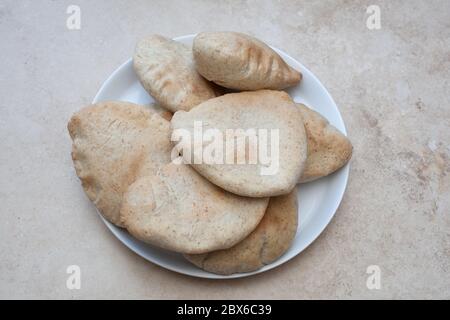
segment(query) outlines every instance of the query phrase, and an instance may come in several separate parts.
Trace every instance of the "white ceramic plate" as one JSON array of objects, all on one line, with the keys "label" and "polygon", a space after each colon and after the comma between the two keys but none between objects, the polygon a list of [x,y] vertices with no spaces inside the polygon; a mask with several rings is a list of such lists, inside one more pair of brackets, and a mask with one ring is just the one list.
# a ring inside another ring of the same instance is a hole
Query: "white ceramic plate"
[{"label": "white ceramic plate", "polygon": [[[334,174],[310,183],[299,185],[298,189],[299,209],[299,227],[295,238],[289,250],[282,256],[272,263],[254,272],[222,276],[203,271],[188,262],[179,254],[157,248],[135,239],[124,230],[115,226],[104,219],[107,226],[117,238],[133,251],[144,258],[164,268],[184,274],[198,277],[220,279],[245,277],[267,271],[280,265],[296,256],[315,240],[326,227],[334,215],[342,199],[346,186],[349,173],[348,165]],[[346,134],[346,130],[337,106],[326,89],[316,77],[305,67],[299,62],[280,50],[274,48],[289,65],[302,72],[303,78],[300,85],[289,89],[288,92],[296,102],[302,102],[324,115],[330,122],[342,132]],[[147,104],[155,100],[142,88],[134,72],[131,58],[118,68],[105,82],[95,97],[93,103],[109,100],[129,101],[139,104]],[[186,44],[191,45],[195,35],[187,35],[173,39]]]}]

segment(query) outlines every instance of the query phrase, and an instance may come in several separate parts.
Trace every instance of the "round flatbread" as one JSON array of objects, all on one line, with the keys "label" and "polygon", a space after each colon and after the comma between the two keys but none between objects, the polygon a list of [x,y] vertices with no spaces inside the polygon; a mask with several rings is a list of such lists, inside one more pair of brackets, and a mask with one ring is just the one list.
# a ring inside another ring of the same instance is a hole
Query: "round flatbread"
[{"label": "round flatbread", "polygon": [[162,107],[174,112],[178,110],[189,110],[200,103],[216,96],[214,89],[209,82],[199,75],[196,70],[194,65],[191,48],[179,42],[168,39],[158,35],[151,35],[138,42],[133,58],[133,63],[134,69],[143,87]]},{"label": "round flatbread", "polygon": [[289,193],[297,183],[303,170],[307,154],[306,136],[301,112],[286,92],[266,90],[228,94],[206,101],[188,112],[180,111],[175,113],[171,121],[174,136],[181,136],[175,147],[182,153],[185,163],[189,163],[202,175],[210,181],[228,191],[242,196],[257,197],[275,196]]},{"label": "round flatbread", "polygon": [[193,51],[196,67],[199,73],[207,79],[227,88],[241,90],[281,89],[298,84],[302,77],[301,73],[287,65],[281,57],[272,49],[264,43],[255,38],[245,34],[234,32],[202,32],[195,37],[193,45]]},{"label": "round flatbread", "polygon": [[137,180],[129,189],[125,196],[121,212],[122,222],[133,236],[145,242],[170,250],[183,253],[202,253],[229,248],[243,239],[254,230],[263,216],[268,204],[268,198],[252,198],[242,197],[229,193],[207,181],[188,165],[171,163],[161,168],[155,175],[145,176]]},{"label": "round flatbread", "polygon": [[304,170],[299,181],[301,183],[312,181],[330,174],[336,171],[345,165],[351,157],[353,148],[349,139],[336,128],[329,123],[327,119],[315,111],[302,104],[297,104],[302,114],[307,137],[308,149],[308,154]]},{"label": "round flatbread", "polygon": [[298,215],[297,194],[295,189],[290,194],[282,196],[271,198],[266,213],[257,228],[246,238],[241,242],[229,249],[217,251],[199,255],[184,255],[187,260],[206,271],[218,274],[225,275],[236,273],[241,273],[254,271],[278,259],[290,246],[297,232]]},{"label": "round flatbread", "polygon": [[126,102],[102,102],[87,107],[74,114],[68,124],[68,130],[73,141],[72,152],[72,158],[76,172],[88,197],[94,204],[105,218],[118,226],[122,226],[119,217],[123,194],[140,174],[153,172],[162,164],[169,163],[172,146],[170,142],[170,123],[159,116],[146,107]]}]

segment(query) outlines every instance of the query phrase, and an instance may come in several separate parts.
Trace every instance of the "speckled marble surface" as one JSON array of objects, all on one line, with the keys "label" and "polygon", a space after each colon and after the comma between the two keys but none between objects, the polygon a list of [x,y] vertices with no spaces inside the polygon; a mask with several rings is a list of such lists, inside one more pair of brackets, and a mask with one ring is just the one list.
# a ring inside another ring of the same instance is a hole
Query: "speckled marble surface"
[{"label": "speckled marble surface", "polygon": [[[450,298],[450,1],[412,1],[202,1],[17,1],[5,0],[0,3],[1,74],[0,81],[0,199],[1,203],[0,244],[0,298],[370,298]],[[167,271],[142,259],[123,246],[106,228],[85,196],[73,169],[70,154],[71,143],[65,126],[72,113],[90,102],[102,83],[117,66],[130,57],[136,40],[147,33],[159,33],[172,37],[204,30],[235,30],[252,34],[285,51],[309,67],[327,87],[339,106],[354,146],[354,153],[347,192],[334,219],[318,240],[299,256],[275,270],[249,278],[229,281],[215,281],[191,278]],[[80,290],[68,290],[66,268],[74,263],[82,269],[82,286]],[[381,271],[381,290],[369,290],[366,286],[366,267],[377,264]],[[81,30],[68,30],[66,9],[72,3],[81,7]],[[368,30],[366,8],[373,3],[381,8],[381,30]]]}]

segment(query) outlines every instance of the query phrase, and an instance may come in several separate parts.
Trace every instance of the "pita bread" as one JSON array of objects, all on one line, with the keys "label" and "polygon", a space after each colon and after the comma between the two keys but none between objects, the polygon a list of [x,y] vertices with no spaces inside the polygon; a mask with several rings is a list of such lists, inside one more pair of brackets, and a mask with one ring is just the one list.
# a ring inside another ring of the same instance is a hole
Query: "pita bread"
[{"label": "pita bread", "polygon": [[352,153],[352,145],[349,139],[337,129],[333,126],[321,115],[302,104],[297,104],[300,108],[304,121],[308,144],[308,156],[306,162],[305,168],[299,181],[300,183],[312,181],[330,174],[344,166],[350,160]]},{"label": "pita bread", "polygon": [[154,113],[145,107],[125,102],[102,102],[83,109],[73,115],[68,124],[68,130],[73,141],[72,156],[76,172],[81,181],[86,194],[106,219],[118,226],[122,226],[119,216],[123,194],[140,174],[154,172],[159,165],[170,162],[170,152],[172,148],[170,141],[170,123]]},{"label": "pita bread", "polygon": [[233,32],[204,32],[198,34],[194,40],[193,49],[195,64],[198,71],[203,77],[224,87],[240,90],[281,89],[295,85],[299,83],[302,77],[301,73],[287,65],[277,53],[264,43],[250,36],[241,33]]},{"label": "pita bread", "polygon": [[256,229],[251,234],[238,244],[229,249],[198,255],[185,255],[186,259],[202,269],[217,274],[226,275],[237,273],[252,272],[274,261],[282,255],[290,246],[296,234],[297,230],[298,216],[297,193],[295,188],[290,194],[273,198],[271,197],[266,213]]},{"label": "pita bread", "polygon": [[[223,138],[224,151],[221,164],[202,161],[202,154],[191,153],[187,154],[183,151],[188,143],[182,141],[176,144],[176,148],[183,153],[184,163],[189,163],[202,175],[213,183],[228,191],[242,196],[257,197],[275,196],[289,193],[295,186],[298,181],[303,170],[307,154],[306,136],[301,113],[287,93],[279,91],[262,90],[258,91],[227,94],[207,101],[187,112],[181,111],[175,113],[171,121],[173,130],[188,130],[193,138],[195,124],[201,123],[204,134],[209,129],[219,130]],[[241,135],[235,141],[246,141],[246,150],[226,150],[228,145],[232,145],[233,141],[229,144],[226,138],[228,129],[240,129],[245,131],[253,129],[258,133],[258,139],[263,137],[259,130],[266,132],[267,139],[258,143]],[[275,142],[279,142],[279,158],[273,155],[270,163],[259,156],[255,165],[248,156],[250,150],[257,150],[266,147],[271,152],[277,150]],[[238,164],[237,158],[245,159],[244,164]],[[203,146],[205,150],[210,141],[205,141]],[[277,132],[280,139],[275,139]],[[230,158],[235,161],[225,161]]]},{"label": "pita bread", "polygon": [[135,51],[133,59],[133,63],[135,71],[144,89],[163,107],[173,112],[180,110],[189,110],[200,103],[216,96],[214,90],[208,82],[197,73],[194,66],[191,49],[187,46],[183,44],[163,37],[158,35],[151,35],[138,42]]},{"label": "pita bread", "polygon": [[156,175],[152,175],[140,178],[131,186],[125,196],[121,214],[123,223],[131,234],[142,241],[167,249],[183,253],[200,253],[229,248],[243,239],[254,230],[263,216],[268,204],[268,198],[247,198],[234,195],[223,190],[212,184],[198,174],[189,166],[182,164],[178,165],[171,163],[159,169]]}]

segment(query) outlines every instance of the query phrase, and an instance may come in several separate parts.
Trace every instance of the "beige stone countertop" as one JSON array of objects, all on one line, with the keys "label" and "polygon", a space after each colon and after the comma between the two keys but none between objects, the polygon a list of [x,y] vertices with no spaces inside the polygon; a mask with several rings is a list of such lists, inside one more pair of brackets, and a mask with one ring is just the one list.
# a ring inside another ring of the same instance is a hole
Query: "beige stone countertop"
[{"label": "beige stone countertop", "polygon": [[[205,1],[142,1],[96,0],[24,1],[2,0],[0,4],[1,73],[0,80],[0,194],[1,210],[0,237],[0,298],[76,298],[212,299],[331,298],[349,299],[364,298],[450,298],[450,0],[381,1]],[[333,220],[319,238],[300,255],[278,268],[249,278],[223,281],[200,279],[173,273],[146,261],[121,244],[104,225],[85,195],[75,174],[70,156],[71,142],[66,129],[67,121],[74,112],[90,103],[103,82],[117,67],[131,56],[137,39],[149,33],[158,33],[170,37],[211,30],[231,30],[249,33],[285,51],[308,67],[329,90],[339,107],[354,147],[348,186],[342,203]],[[79,265],[82,271],[81,290],[69,290],[66,286],[68,265]],[[81,9],[81,30],[67,29],[67,7],[73,3]],[[377,265],[381,272],[381,288],[370,290],[366,287],[367,267]],[[371,4],[380,7],[380,29],[372,28],[371,12],[365,12]]]}]

